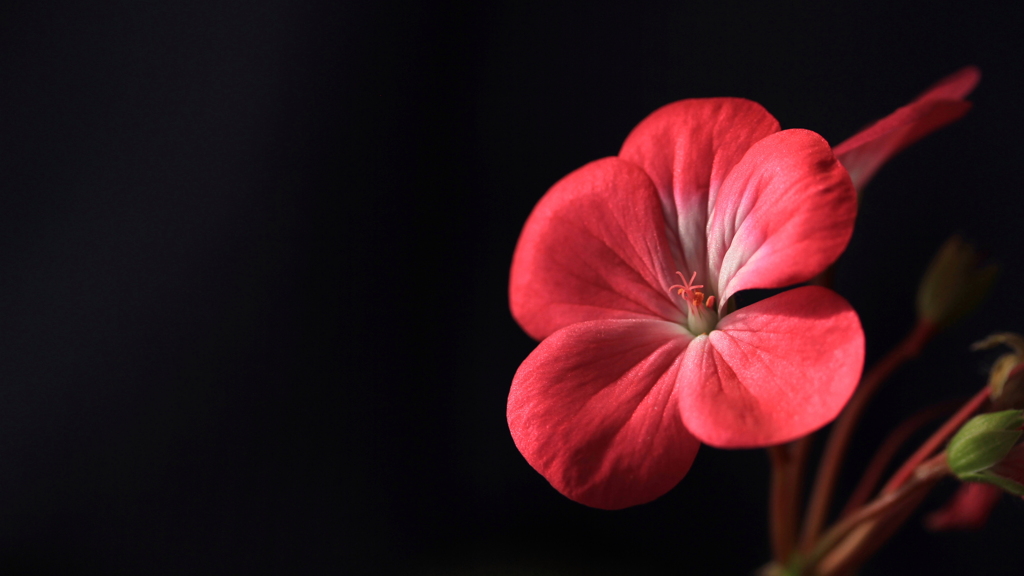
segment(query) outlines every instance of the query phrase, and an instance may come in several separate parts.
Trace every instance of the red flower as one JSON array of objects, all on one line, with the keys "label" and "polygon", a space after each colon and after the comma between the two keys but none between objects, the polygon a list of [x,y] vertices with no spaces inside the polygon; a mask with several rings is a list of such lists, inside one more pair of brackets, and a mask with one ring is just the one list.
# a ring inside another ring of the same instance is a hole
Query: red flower
[{"label": "red flower", "polygon": [[809,280],[836,259],[851,238],[857,197],[847,174],[821,136],[805,130],[780,131],[777,121],[757,103],[738,98],[677,101],[653,113],[628,136],[619,156],[595,161],[565,177],[542,198],[525,225],[512,262],[510,296],[513,315],[530,335],[543,341],[517,371],[509,398],[508,419],[515,442],[528,461],[564,495],[593,507],[615,509],[650,501],[673,487],[687,472],[700,442],[733,448],[773,445],[802,436],[832,420],[852,393],[862,370],[864,337],[856,314],[844,299],[821,287],[799,287],[732,312],[727,302],[738,291],[751,288],[779,288]]},{"label": "red flower", "polygon": [[[686,475],[701,442],[724,448],[765,447],[801,437],[831,421],[849,399],[861,374],[865,340],[857,315],[843,298],[821,287],[801,286],[734,311],[730,298],[741,290],[782,288],[809,280],[830,265],[845,248],[852,232],[857,202],[853,181],[821,136],[805,130],[779,131],[779,123],[757,103],[736,98],[683,100],[658,109],[631,132],[618,155],[590,163],[562,179],[541,199],[526,223],[513,258],[510,282],[511,312],[526,332],[542,342],[515,373],[506,413],[514,441],[529,463],[566,497],[597,508],[616,509],[651,501],[675,486]],[[836,151],[862,187],[888,157],[967,110],[961,99],[973,86],[975,69],[966,69],[841,145]]]},{"label": "red flower", "polygon": [[968,66],[945,78],[924,92],[916,99],[835,147],[835,154],[848,171],[857,189],[862,189],[888,159],[926,135],[962,117],[971,107],[971,103],[963,100],[974,88],[980,80],[980,72],[976,67]]}]

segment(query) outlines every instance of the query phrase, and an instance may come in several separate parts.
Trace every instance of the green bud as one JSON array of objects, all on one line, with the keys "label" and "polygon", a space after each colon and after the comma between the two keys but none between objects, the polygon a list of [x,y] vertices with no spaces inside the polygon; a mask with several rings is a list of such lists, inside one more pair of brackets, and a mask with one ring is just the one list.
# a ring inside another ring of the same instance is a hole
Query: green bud
[{"label": "green bud", "polygon": [[967,422],[948,443],[947,450],[947,459],[950,470],[963,480],[969,480],[968,476],[975,476],[972,481],[986,481],[976,477],[1004,459],[1022,435],[1021,429],[1024,425],[1024,412],[1018,409],[977,415]]},{"label": "green bud", "polygon": [[920,283],[917,295],[916,305],[919,318],[929,321],[943,329],[973,310],[985,297],[993,284],[998,271],[998,266],[994,264],[982,265],[982,259],[972,245],[968,244],[958,235],[952,235],[942,246],[933,258]]}]

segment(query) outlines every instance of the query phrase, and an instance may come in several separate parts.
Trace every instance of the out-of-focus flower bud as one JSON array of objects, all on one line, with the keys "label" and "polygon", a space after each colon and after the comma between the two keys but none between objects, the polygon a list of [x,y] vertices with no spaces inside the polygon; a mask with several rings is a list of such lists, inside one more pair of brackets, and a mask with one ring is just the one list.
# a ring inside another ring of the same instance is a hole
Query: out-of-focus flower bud
[{"label": "out-of-focus flower bud", "polygon": [[984,265],[983,259],[972,246],[966,242],[958,235],[952,235],[942,246],[933,258],[919,285],[916,304],[919,318],[929,321],[941,328],[945,328],[970,312],[982,301],[989,291],[998,273],[998,266],[992,263]]},{"label": "out-of-focus flower bud", "polygon": [[995,362],[990,371],[988,384],[995,409],[1024,408],[1024,361],[1024,337],[1014,333],[1006,332],[993,334],[971,346],[971,350],[980,350],[989,349],[999,345],[1005,345],[1010,348],[1011,352],[1001,355]]},{"label": "out-of-focus flower bud", "polygon": [[1007,410],[978,415],[966,423],[950,441],[947,447],[947,459],[950,470],[961,480],[971,482],[982,482],[998,486],[1004,490],[1017,495],[1024,495],[1024,448],[1014,446],[1021,436],[1024,425],[1024,410]]},{"label": "out-of-focus flower bud", "polygon": [[983,528],[996,504],[1003,494],[1002,490],[992,485],[972,482],[962,484],[949,501],[941,508],[931,513],[924,518],[925,527],[932,531],[961,530],[977,530]]}]

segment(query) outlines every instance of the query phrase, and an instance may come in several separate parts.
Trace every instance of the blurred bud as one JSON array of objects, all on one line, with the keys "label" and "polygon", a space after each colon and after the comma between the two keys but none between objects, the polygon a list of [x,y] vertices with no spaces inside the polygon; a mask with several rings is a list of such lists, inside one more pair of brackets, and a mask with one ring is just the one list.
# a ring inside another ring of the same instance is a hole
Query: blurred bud
[{"label": "blurred bud", "polygon": [[982,265],[983,260],[972,245],[968,244],[958,235],[952,235],[942,246],[933,258],[919,285],[916,304],[918,317],[928,321],[944,329],[970,312],[981,302],[990,290],[998,271],[998,266],[994,264]]},{"label": "blurred bud", "polygon": [[924,517],[925,528],[932,531],[961,530],[977,530],[984,527],[994,507],[1004,492],[997,487],[992,485],[979,483],[963,483],[947,503],[941,508]]},{"label": "blurred bud", "polygon": [[1014,446],[1021,436],[1024,425],[1024,410],[1007,410],[978,415],[967,422],[950,441],[947,447],[947,459],[950,470],[963,481],[993,484],[1016,495],[1024,495],[1024,449]]},{"label": "blurred bud", "polygon": [[971,349],[976,350],[990,349],[999,345],[1007,345],[1012,351],[999,357],[993,365],[990,371],[988,383],[991,397],[996,404],[996,409],[1005,408],[1022,408],[1024,403],[1024,375],[1021,368],[1024,361],[1024,337],[1014,333],[1006,332],[993,334],[981,341],[972,344]]}]

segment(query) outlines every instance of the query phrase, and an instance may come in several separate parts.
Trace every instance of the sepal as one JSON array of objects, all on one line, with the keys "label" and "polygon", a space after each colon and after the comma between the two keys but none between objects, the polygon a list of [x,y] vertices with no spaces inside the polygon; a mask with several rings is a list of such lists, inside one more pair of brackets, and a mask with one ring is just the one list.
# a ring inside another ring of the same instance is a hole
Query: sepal
[{"label": "sepal", "polygon": [[966,482],[979,482],[993,485],[998,487],[1009,493],[1019,496],[1024,496],[1024,486],[1017,482],[1011,479],[1002,477],[990,472],[982,472],[980,473],[963,475],[959,478]]}]

